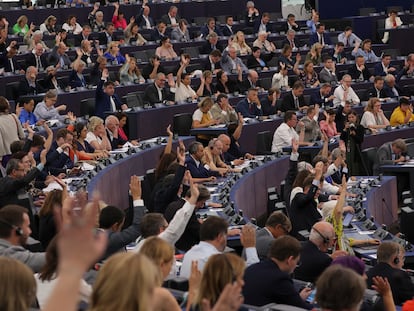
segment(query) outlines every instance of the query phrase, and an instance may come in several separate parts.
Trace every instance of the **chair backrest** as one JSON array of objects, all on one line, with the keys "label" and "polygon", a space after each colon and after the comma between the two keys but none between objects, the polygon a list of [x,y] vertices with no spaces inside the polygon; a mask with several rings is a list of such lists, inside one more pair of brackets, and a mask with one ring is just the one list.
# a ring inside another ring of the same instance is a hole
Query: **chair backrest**
[{"label": "chair backrest", "polygon": [[180,136],[189,136],[192,125],[192,114],[190,113],[180,113],[182,114],[178,114],[174,115],[173,120],[173,131],[174,133],[179,135]]},{"label": "chair backrest", "polygon": [[256,140],[256,154],[261,155],[271,154],[272,138],[272,133],[269,131],[265,131],[257,133]]},{"label": "chair backrest", "polygon": [[18,89],[20,82],[12,82],[6,84],[6,98],[10,100],[16,100],[18,97]]},{"label": "chair backrest", "polygon": [[95,114],[95,98],[89,98],[81,101],[80,112],[81,116],[85,116],[86,115],[91,116]]},{"label": "chair backrest", "polygon": [[200,54],[199,49],[197,46],[192,46],[190,47],[186,47],[182,49],[182,52],[185,53],[189,54],[191,58],[199,58]]},{"label": "chair backrest", "polygon": [[362,155],[362,158],[365,164],[365,166],[368,171],[367,173],[370,175],[373,175],[374,165],[378,162],[377,151],[377,147],[370,147],[372,148],[368,148],[361,151]]},{"label": "chair backrest", "polygon": [[406,144],[407,148],[407,153],[409,157],[410,155],[410,158],[413,158],[414,156],[414,142],[413,142]]},{"label": "chair backrest", "polygon": [[147,53],[144,51],[137,51],[133,53],[133,55],[137,60],[138,63],[144,62],[148,62],[149,60]]},{"label": "chair backrest", "polygon": [[390,13],[392,11],[401,12],[403,11],[403,7],[401,6],[390,6],[386,8],[387,13]]},{"label": "chair backrest", "polygon": [[359,15],[362,16],[368,16],[372,13],[376,13],[376,9],[372,7],[368,7],[364,8],[360,8],[359,11]]},{"label": "chair backrest", "polygon": [[260,83],[262,87],[266,90],[269,90],[267,89],[271,88],[272,81],[272,77],[265,77],[261,79],[260,78]]},{"label": "chair backrest", "polygon": [[400,49],[386,49],[382,50],[382,53],[387,54],[389,54],[393,60],[394,59],[398,58],[396,57],[401,55]]},{"label": "chair backrest", "polygon": [[384,114],[387,119],[390,120],[390,118],[392,114],[393,111],[384,111]]}]

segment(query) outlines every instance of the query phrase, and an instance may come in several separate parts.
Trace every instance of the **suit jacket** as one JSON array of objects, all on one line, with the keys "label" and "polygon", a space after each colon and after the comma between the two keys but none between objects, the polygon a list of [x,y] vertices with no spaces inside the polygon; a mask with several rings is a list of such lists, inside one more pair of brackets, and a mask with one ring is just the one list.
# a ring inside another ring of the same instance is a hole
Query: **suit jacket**
[{"label": "suit jacket", "polygon": [[223,55],[221,61],[221,68],[228,74],[232,73],[233,67],[233,62],[235,63],[236,69],[238,64],[241,68],[243,73],[247,73],[248,71],[248,69],[241,59],[238,57],[232,60],[228,55],[226,50],[225,52],[224,50]]},{"label": "suit jacket", "polygon": [[110,141],[112,150],[120,148],[123,145],[128,141],[123,139],[119,136],[118,137],[118,138],[113,137],[110,133],[108,129],[106,129],[106,134],[109,141]]},{"label": "suit jacket", "polygon": [[76,35],[74,35],[75,45],[76,47],[80,47],[81,46],[81,42],[84,40],[91,40],[90,37],[84,38],[82,33]]},{"label": "suit jacket", "polygon": [[267,116],[276,114],[278,109],[278,103],[276,102],[277,103],[273,106],[272,107],[272,103],[267,97],[262,98],[260,102],[262,107],[263,115]]},{"label": "suit jacket", "polygon": [[296,26],[290,26],[290,27],[289,29],[289,25],[287,22],[283,24],[281,28],[281,31],[284,31],[286,33],[291,27],[294,31],[298,32],[296,31],[300,31],[300,27],[299,24],[296,28]]},{"label": "suit jacket", "polygon": [[268,258],[268,253],[271,245],[275,239],[271,233],[264,227],[256,231],[256,249],[260,260],[264,260]]},{"label": "suit jacket", "polygon": [[82,87],[86,87],[87,83],[85,78],[84,76],[83,80],[81,79],[80,79],[75,70],[72,70],[69,77],[69,84],[71,88]]},{"label": "suit jacket", "polygon": [[[375,87],[370,88],[367,92],[368,96],[368,98],[374,97],[378,97],[377,94],[377,89],[376,91]],[[384,88],[380,90],[379,94],[380,94],[379,98],[385,98],[387,97],[387,93],[385,89]]]},{"label": "suit jacket", "polygon": [[312,309],[312,306],[306,302],[300,297],[298,292],[295,288],[292,280],[288,273],[281,271],[277,264],[273,261],[268,259],[250,266],[245,270],[244,278],[245,284],[243,288],[244,303],[250,305],[261,306],[273,303],[290,305],[306,309]]},{"label": "suit jacket", "polygon": [[181,42],[188,42],[191,40],[190,35],[188,30],[187,28],[184,34],[180,31],[178,27],[175,27],[171,32],[171,40],[175,40]]},{"label": "suit jacket", "polygon": [[[289,45],[290,47],[290,42],[285,36],[285,38],[282,43],[282,49],[285,45]],[[293,41],[296,48],[299,48],[300,47],[300,43],[299,42],[295,37]]]},{"label": "suit jacket", "polygon": [[[26,67],[32,66],[37,67],[36,58],[34,54],[33,53],[29,53],[26,57]],[[47,55],[43,53],[40,57],[41,65],[41,69],[44,70],[49,66],[49,63]]]},{"label": "suit jacket", "polygon": [[[201,225],[197,218],[195,211],[194,210],[187,224],[183,233],[180,238],[175,245],[179,250],[184,251],[188,251],[194,245],[198,244],[200,241],[199,237],[200,229]],[[178,210],[182,208],[186,201],[184,199],[180,199],[173,202],[168,205],[165,211],[164,216],[169,223],[173,218]]]},{"label": "suit jacket", "polygon": [[[100,80],[100,81],[97,86],[96,92],[95,103],[95,115],[105,120],[105,116],[104,112],[108,111],[112,111],[112,107],[111,105],[110,98],[105,92],[104,94],[103,88],[104,80]],[[121,109],[122,103],[120,99],[117,94],[114,94],[113,97],[116,107],[117,110]]]},{"label": "suit jacket", "polygon": [[[348,74],[352,76],[351,77],[352,79],[357,80],[360,78],[361,72],[362,71],[359,71],[355,63],[348,71]],[[364,80],[365,81],[370,80],[368,79],[372,76],[371,75],[366,65],[364,69],[362,72]]]},{"label": "suit jacket", "polygon": [[250,69],[260,68],[267,67],[267,64],[265,58],[264,60],[262,56],[261,55],[261,59],[264,61],[265,65],[263,67],[260,63],[254,56],[255,55],[249,55],[247,58],[247,68]]},{"label": "suit jacket", "polygon": [[338,84],[338,80],[337,75],[331,72],[324,67],[323,67],[319,73],[319,81],[322,83],[329,83],[333,86],[335,86]]},{"label": "suit jacket", "polygon": [[[315,33],[310,36],[309,41],[310,46],[311,46],[316,43],[320,41],[319,40],[317,33]],[[332,42],[329,34],[324,32],[323,34],[324,44],[327,45],[332,45]]]},{"label": "suit jacket", "polygon": [[[281,107],[281,111],[284,112],[291,110],[296,111],[299,109],[295,107],[295,103],[294,98],[292,92],[289,92],[283,97]],[[303,95],[298,98],[299,102],[299,107],[305,106],[305,102],[304,97]]]},{"label": "suit jacket", "polygon": [[218,41],[214,49],[213,47],[212,47],[209,41],[207,41],[201,46],[200,50],[200,54],[209,54],[215,49],[219,49],[217,50],[223,51],[223,47]]},{"label": "suit jacket", "polygon": [[261,87],[260,82],[260,80],[257,81],[255,85],[253,85],[251,81],[247,78],[240,83],[239,89],[241,93],[245,93],[251,88],[257,88]]},{"label": "suit jacket", "polygon": [[74,164],[73,162],[67,154],[63,152],[59,153],[57,150],[58,147],[56,141],[54,141],[47,155],[47,167],[50,173],[51,174],[56,176],[57,175],[61,173],[66,173],[66,169],[69,169],[73,168]]},{"label": "suit jacket", "polygon": [[[144,18],[143,17],[143,8],[141,7],[140,11],[136,17],[135,18],[136,22],[139,26],[142,29],[146,29],[146,22]],[[155,25],[155,23],[152,17],[148,16],[148,19],[151,25],[151,27],[154,27]]]},{"label": "suit jacket", "polygon": [[319,250],[315,244],[308,240],[302,243],[301,254],[301,265],[296,268],[294,274],[295,279],[298,279],[303,281],[310,282],[314,283],[323,271],[330,265],[332,261],[331,257],[327,254]]},{"label": "suit jacket", "polygon": [[388,142],[386,143],[385,143],[377,149],[377,158],[373,166],[373,173],[378,176],[379,171],[379,167],[382,165],[390,165],[394,164],[393,159],[392,161],[393,155],[391,146],[393,142]]},{"label": "suit jacket", "polygon": [[332,107],[333,104],[332,101],[327,101],[327,98],[322,96],[319,90],[317,91],[312,93],[311,96],[311,100],[310,98],[311,105],[313,105],[317,104],[322,107]]},{"label": "suit jacket", "polygon": [[170,101],[174,101],[174,94],[171,93],[169,89],[166,88],[162,89],[162,99],[161,101],[159,100],[158,91],[155,85],[151,83],[145,90],[143,98],[143,101],[152,105],[162,102],[165,100]]},{"label": "suit jacket", "polygon": [[32,94],[36,94],[43,93],[46,91],[36,80],[35,85],[35,87],[31,87],[28,82],[26,78],[24,78],[20,83],[18,89],[18,95],[21,96]]},{"label": "suit jacket", "polygon": [[395,95],[392,89],[386,84],[384,84],[384,86],[383,90],[385,91],[386,97],[390,97],[391,98],[400,96],[404,95],[403,90],[402,92],[401,88],[396,85],[394,87],[398,93],[398,95]]},{"label": "suit jacket", "polygon": [[[262,19],[261,18],[257,18],[259,19],[256,19],[254,26],[254,33],[258,33],[259,31],[259,30],[261,23]],[[266,32],[271,32],[271,28],[270,23],[268,23],[264,26],[266,27]]]},{"label": "suit jacket", "polygon": [[242,100],[237,104],[236,109],[237,112],[242,114],[244,116],[242,117],[255,118],[258,116],[262,116],[264,114],[263,113],[262,109],[259,109],[257,105],[253,103],[249,104],[247,100],[247,98],[246,98]]},{"label": "suit jacket", "polygon": [[[22,68],[16,60],[15,57],[12,57],[11,59],[6,56],[4,60],[4,71],[7,72],[13,72],[21,70]],[[13,64],[13,68],[11,67],[10,60],[11,60]]]},{"label": "suit jacket", "polygon": [[[105,45],[105,47],[108,43],[110,42],[107,42],[111,40],[108,40],[108,35],[110,35],[105,31],[101,31],[103,32],[99,32],[98,39],[100,45]],[[112,36],[109,36],[112,40],[115,40],[114,35],[113,33]]]},{"label": "suit jacket", "polygon": [[367,272],[368,277],[367,282],[368,288],[371,288],[372,284],[372,278],[375,276],[381,276],[387,278],[391,288],[393,295],[395,305],[402,305],[405,301],[413,299],[414,293],[414,285],[411,280],[409,276],[405,271],[393,268],[393,267],[386,263],[381,262],[376,265]]},{"label": "suit jacket", "polygon": [[[53,85],[52,80],[53,76],[51,75],[47,75],[49,76],[46,76],[42,84],[43,88],[47,90],[54,89],[56,89],[54,83]],[[63,90],[68,85],[65,85],[62,81],[62,80],[57,79],[58,88]]]},{"label": "suit jacket", "polygon": [[[172,25],[171,20],[168,14],[166,14],[161,17],[161,21],[165,23],[166,25],[170,27]],[[178,21],[180,20],[180,16],[178,15],[177,14],[176,19],[178,25]]]},{"label": "suit jacket", "polygon": [[[200,32],[203,36],[203,38],[206,38],[208,36],[209,32],[210,32],[208,27],[206,26],[208,25],[204,25],[200,28]],[[217,25],[215,25],[215,27],[214,32],[219,36],[223,36],[223,35],[219,26]]]},{"label": "suit jacket", "polygon": [[71,61],[69,57],[66,53],[61,56],[57,52],[57,47],[55,46],[49,56],[49,64],[55,66],[59,63],[60,63],[60,59],[62,56],[65,65],[69,67],[71,65]]},{"label": "suit jacket", "polygon": [[207,169],[201,164],[197,167],[196,163],[194,159],[190,154],[186,158],[185,164],[187,168],[190,172],[192,177],[195,178],[207,178],[211,176],[217,176],[219,172],[214,172]]},{"label": "suit jacket", "polygon": [[233,29],[226,25],[225,25],[221,27],[221,29],[223,36],[227,36],[228,37],[233,35],[234,34]]},{"label": "suit jacket", "polygon": [[159,41],[167,35],[166,32],[164,34],[160,33],[158,29],[156,28],[152,30],[151,35],[151,41]]},{"label": "suit jacket", "polygon": [[[202,70],[204,71],[206,70],[213,71],[212,62],[211,64],[210,58],[209,56],[203,60],[202,61]],[[214,70],[217,69],[222,69],[221,64],[221,62],[218,62],[214,64]]]},{"label": "suit jacket", "polygon": [[383,65],[382,67],[382,62],[377,63],[374,67],[374,76],[386,76],[387,74],[384,70]]}]

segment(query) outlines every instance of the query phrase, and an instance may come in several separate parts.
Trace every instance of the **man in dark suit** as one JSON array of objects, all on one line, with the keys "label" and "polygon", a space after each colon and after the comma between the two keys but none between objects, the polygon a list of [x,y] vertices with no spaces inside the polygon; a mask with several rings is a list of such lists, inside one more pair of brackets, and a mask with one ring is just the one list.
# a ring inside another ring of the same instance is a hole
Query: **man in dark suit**
[{"label": "man in dark suit", "polygon": [[166,77],[164,73],[158,73],[155,79],[153,84],[149,85],[145,90],[144,94],[143,99],[144,102],[149,104],[152,105],[166,101],[174,102],[174,94],[170,92],[170,90],[169,89],[165,87],[166,79]]},{"label": "man in dark suit", "polygon": [[269,23],[270,19],[270,14],[266,12],[264,14],[263,12],[261,19],[257,19],[254,26],[254,33],[258,33],[259,31],[263,31],[268,33],[271,32],[271,28]]},{"label": "man in dark suit", "polygon": [[187,168],[190,172],[193,179],[198,182],[203,182],[215,180],[218,173],[210,170],[205,166],[201,165],[201,160],[204,155],[204,150],[203,145],[199,142],[194,142],[189,145],[189,154],[186,158],[185,163]]},{"label": "man in dark suit", "polygon": [[295,38],[296,34],[294,30],[291,29],[287,31],[286,36],[282,43],[282,48],[286,45],[288,45],[293,49],[297,48],[296,49],[300,47],[300,45],[297,39]]},{"label": "man in dark suit", "polygon": [[272,87],[268,89],[268,94],[267,96],[262,98],[261,100],[261,104],[263,112],[264,115],[267,116],[276,114],[278,110],[280,111],[280,100],[281,91],[276,88]]},{"label": "man in dark suit", "polygon": [[165,69],[161,64],[160,58],[156,55],[155,55],[149,59],[149,63],[143,67],[142,72],[143,77],[146,79],[155,79],[156,75],[159,73],[166,73]]},{"label": "man in dark suit", "polygon": [[74,36],[75,41],[75,45],[76,47],[80,47],[83,40],[90,40],[90,38],[89,37],[92,31],[90,25],[86,24],[87,25],[84,25],[81,33],[79,34]]},{"label": "man in dark suit", "polygon": [[332,107],[333,103],[332,102],[334,96],[332,93],[332,87],[329,83],[325,83],[323,84],[322,84],[319,90],[311,94],[311,105],[315,105],[317,104],[321,107]]},{"label": "man in dark suit", "polygon": [[404,265],[405,253],[405,249],[395,242],[387,241],[380,244],[377,250],[377,264],[367,272],[367,284],[368,288],[371,288],[373,281],[373,277],[380,276],[387,279],[390,285],[393,296],[394,302],[397,305],[402,305],[405,301],[413,299],[414,294],[414,285],[409,276],[408,273],[402,270]]},{"label": "man in dark suit", "polygon": [[128,109],[127,105],[122,104],[121,100],[115,92],[115,86],[113,82],[107,80],[109,76],[108,69],[104,69],[102,73],[101,81],[97,85],[95,101],[95,115],[103,119],[105,118],[104,112],[115,112],[122,109],[123,110]]},{"label": "man in dark suit", "polygon": [[314,283],[319,276],[331,263],[333,258],[335,258],[341,255],[343,256],[347,254],[345,251],[336,251],[331,256],[327,253],[329,249],[333,247],[335,243],[335,232],[333,227],[330,223],[323,221],[314,224],[310,233],[309,240],[302,243],[301,256],[301,265],[295,269],[295,278],[304,281]]},{"label": "man in dark suit", "polygon": [[18,50],[18,46],[16,45],[11,45],[8,50],[7,53],[2,54],[2,56],[3,60],[0,60],[0,63],[4,63],[4,71],[7,72],[13,72],[11,73],[19,72],[20,74],[24,74],[24,70],[23,69],[16,60],[15,57],[17,54]]},{"label": "man in dark suit", "polygon": [[167,25],[167,27],[177,27],[180,19],[179,15],[177,14],[178,10],[179,9],[175,6],[170,6],[169,11],[167,14],[162,16],[161,21]]},{"label": "man in dark suit", "polygon": [[66,43],[57,41],[56,45],[55,46],[49,56],[49,64],[55,66],[59,64],[60,68],[65,69],[65,68],[69,68],[71,64],[71,61],[69,57],[66,52],[67,48]]},{"label": "man in dark suit", "polygon": [[291,13],[287,15],[287,21],[283,26],[281,30],[287,33],[288,30],[294,30],[295,32],[300,30],[300,28],[298,24],[296,23],[295,19],[295,15]]},{"label": "man in dark suit", "polygon": [[305,301],[302,297],[307,297],[311,291],[310,287],[302,290],[301,294],[295,289],[291,275],[299,262],[301,247],[300,242],[289,235],[278,237],[272,244],[269,251],[269,258],[265,260],[247,267],[244,274],[244,279],[245,283],[243,289],[244,303],[251,305],[260,306],[266,305],[272,303],[285,304],[311,310],[313,306]]},{"label": "man in dark suit", "polygon": [[105,30],[99,33],[98,40],[100,45],[104,45],[106,46],[111,42],[115,40],[114,35],[115,28],[113,24],[114,23],[107,23]]},{"label": "man in dark suit", "polygon": [[112,150],[120,148],[128,141],[120,137],[118,133],[119,127],[119,121],[117,117],[113,115],[108,115],[105,120],[105,125],[106,133],[107,137],[111,144]]},{"label": "man in dark suit", "polygon": [[209,54],[214,50],[218,50],[222,52],[223,51],[223,47],[222,46],[218,41],[218,37],[217,33],[213,32],[209,34],[208,34],[206,38],[207,40],[200,49],[200,54]]},{"label": "man in dark suit", "polygon": [[226,18],[226,22],[224,26],[223,25],[221,29],[223,36],[231,37],[230,36],[234,35],[233,28],[232,30],[233,24],[233,16],[227,16]]},{"label": "man in dark suit", "polygon": [[27,54],[26,59],[26,66],[33,66],[35,67],[40,71],[46,70],[49,64],[47,57],[47,54],[45,54],[45,51],[41,43],[37,43],[39,44],[36,44],[32,52],[32,53]]},{"label": "man in dark suit", "polygon": [[62,128],[57,131],[55,140],[52,144],[50,149],[47,155],[47,167],[50,174],[56,176],[62,173],[66,174],[67,169],[72,169],[74,166],[74,162],[70,159],[69,152],[72,147],[73,137],[73,133],[68,131],[66,128]]},{"label": "man in dark suit", "polygon": [[376,76],[374,79],[374,84],[372,88],[367,91],[368,97],[369,98],[375,97],[378,98],[383,98],[383,99],[387,98],[387,95],[385,90],[384,89],[384,78],[381,76]]},{"label": "man in dark suit", "polygon": [[221,61],[222,53],[220,52],[221,51],[217,49],[212,51],[211,51],[208,57],[203,61],[203,65],[202,70],[204,71],[208,70],[212,72],[215,74],[222,69],[221,66]]},{"label": "man in dark suit", "polygon": [[150,14],[150,7],[147,5],[148,1],[149,0],[144,0],[141,8],[140,11],[135,18],[136,22],[139,26],[140,28],[145,29],[152,29],[155,27],[155,23],[152,17],[148,15]]},{"label": "man in dark suit", "polygon": [[167,27],[165,23],[161,21],[157,24],[157,26],[151,33],[151,40],[156,42],[161,41],[162,38],[166,37],[166,31]]},{"label": "man in dark suit", "polygon": [[259,77],[258,73],[255,70],[251,69],[248,71],[247,79],[245,79],[241,82],[240,87],[240,92],[242,93],[246,93],[248,90],[253,88],[258,90],[261,89]]},{"label": "man in dark suit", "polygon": [[46,68],[46,72],[47,76],[44,79],[42,85],[43,86],[45,90],[49,90],[53,89],[60,90],[64,90],[67,86],[62,80],[58,80],[56,77],[56,69],[54,66],[50,66]]},{"label": "man in dark suit", "polygon": [[386,94],[386,97],[392,98],[397,97],[403,96],[404,94],[400,87],[396,84],[396,80],[395,76],[391,74],[387,74],[384,78],[384,82],[385,82],[384,86],[384,90]]},{"label": "man in dark suit", "polygon": [[383,53],[381,62],[376,64],[374,67],[374,75],[377,76],[385,76],[388,74],[397,74],[396,68],[390,66],[391,59],[391,55],[387,54],[384,54]]},{"label": "man in dark suit", "polygon": [[316,25],[316,33],[315,33],[310,36],[309,42],[310,46],[311,46],[316,43],[320,43],[322,46],[331,45],[332,45],[332,42],[329,34],[325,33],[325,25],[322,23],[320,23]]},{"label": "man in dark suit", "polygon": [[362,55],[358,56],[357,56],[355,60],[355,64],[348,70],[348,74],[350,75],[353,80],[360,81],[369,81],[371,78],[371,74],[368,69],[365,65],[365,61],[364,57]]},{"label": "man in dark suit", "polygon": [[41,86],[39,82],[37,82],[37,78],[38,72],[36,68],[32,66],[31,66],[27,68],[25,77],[26,78],[21,81],[20,82],[18,89],[18,96],[22,96],[30,94],[35,94],[44,93],[46,90]]},{"label": "man in dark suit", "polygon": [[260,260],[265,260],[268,256],[269,250],[274,240],[281,236],[285,235],[289,233],[291,229],[291,223],[288,217],[283,213],[279,211],[274,211],[268,218],[266,222],[265,227],[260,229],[256,231],[256,249]]},{"label": "man in dark suit", "polygon": [[237,104],[236,109],[237,112],[242,114],[242,116],[246,118],[257,118],[255,117],[263,116],[263,111],[260,104],[260,101],[258,97],[258,92],[256,88],[250,88],[248,91],[246,98],[243,99]]},{"label": "man in dark suit", "polygon": [[209,17],[207,20],[206,24],[201,27],[200,32],[201,33],[203,38],[206,38],[209,34],[214,33],[215,33],[219,36],[221,36],[223,35],[218,25],[216,25],[216,22],[214,17]]},{"label": "man in dark suit", "polygon": [[304,95],[303,97],[304,88],[303,84],[299,81],[296,81],[294,84],[291,92],[289,92],[283,97],[281,107],[281,111],[284,112],[292,110],[293,111],[297,111],[306,108],[305,104]]}]

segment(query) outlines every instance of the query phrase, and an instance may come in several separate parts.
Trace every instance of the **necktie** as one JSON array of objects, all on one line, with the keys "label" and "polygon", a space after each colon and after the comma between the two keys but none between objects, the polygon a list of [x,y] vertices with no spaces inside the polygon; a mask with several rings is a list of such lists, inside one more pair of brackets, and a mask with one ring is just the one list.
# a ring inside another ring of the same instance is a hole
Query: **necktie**
[{"label": "necktie", "polygon": [[64,68],[65,64],[63,57],[61,55],[60,59],[60,62],[61,68]]},{"label": "necktie", "polygon": [[41,61],[39,56],[36,55],[36,66],[39,71],[42,67]]},{"label": "necktie", "polygon": [[396,20],[394,20],[393,25],[394,28],[397,27],[397,23]]},{"label": "necktie", "polygon": [[349,47],[350,45],[350,41],[348,36],[346,43],[346,47]]},{"label": "necktie", "polygon": [[292,39],[290,42],[291,49],[292,48],[294,48],[294,44]]},{"label": "necktie", "polygon": [[111,108],[112,112],[116,112],[117,111],[115,102],[113,96],[110,96],[110,98]]},{"label": "necktie", "polygon": [[249,110],[252,114],[254,112],[253,109],[253,104],[251,103],[249,103]]},{"label": "necktie", "polygon": [[298,109],[299,109],[299,105],[298,98],[296,97],[294,97],[295,108]]},{"label": "necktie", "polygon": [[319,34],[319,42],[322,46],[323,44],[323,38],[321,34]]}]

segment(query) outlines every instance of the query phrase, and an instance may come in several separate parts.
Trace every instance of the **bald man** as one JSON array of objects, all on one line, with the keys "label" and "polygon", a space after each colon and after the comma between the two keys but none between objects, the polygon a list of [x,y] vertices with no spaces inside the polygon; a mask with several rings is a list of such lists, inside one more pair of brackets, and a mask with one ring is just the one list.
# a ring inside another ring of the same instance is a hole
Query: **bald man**
[{"label": "bald man", "polygon": [[319,276],[331,263],[334,258],[347,255],[347,253],[343,251],[335,251],[330,256],[327,252],[335,246],[336,236],[333,226],[329,223],[324,221],[321,221],[314,224],[310,233],[309,240],[302,244],[301,255],[301,265],[295,269],[295,278],[309,282],[315,282]]},{"label": "bald man", "polygon": [[231,146],[232,142],[230,137],[226,134],[222,134],[218,136],[218,139],[222,142],[223,146],[222,153],[222,159],[226,164],[235,165],[235,166],[240,165],[244,163],[244,159],[242,158],[237,158],[230,153],[229,150]]}]

